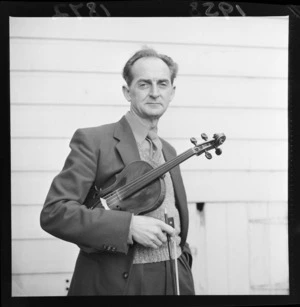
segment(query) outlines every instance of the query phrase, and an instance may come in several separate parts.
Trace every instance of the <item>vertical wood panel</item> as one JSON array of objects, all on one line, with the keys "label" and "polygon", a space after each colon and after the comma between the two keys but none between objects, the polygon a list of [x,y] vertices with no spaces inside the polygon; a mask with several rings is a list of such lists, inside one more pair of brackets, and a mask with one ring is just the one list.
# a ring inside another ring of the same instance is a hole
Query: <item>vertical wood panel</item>
[{"label": "vertical wood panel", "polygon": [[269,211],[270,244],[270,271],[271,285],[272,289],[271,294],[282,294],[283,292],[288,293],[289,285],[289,277],[288,242],[288,213],[288,208],[286,203],[268,203],[269,208],[268,213]]},{"label": "vertical wood panel", "polygon": [[287,223],[282,221],[279,225],[277,223],[269,225],[270,241],[270,281],[271,279],[270,285],[272,290],[270,292],[271,295],[276,294],[281,294],[283,290],[287,291],[289,287],[289,283],[288,274],[289,270],[288,251],[288,244]]},{"label": "vertical wood panel", "polygon": [[227,204],[220,204],[210,203],[206,208],[205,216],[206,234],[207,257],[208,275],[208,294],[228,294],[228,256],[227,248],[228,244],[227,227]]},{"label": "vertical wood panel", "polygon": [[250,268],[250,283],[252,294],[269,294],[269,291],[264,289],[265,286],[270,284],[270,257],[269,234],[269,228],[267,224],[261,223],[261,220],[266,220],[268,217],[268,209],[267,204],[264,203],[260,204],[252,204],[249,210],[249,246]]},{"label": "vertical wood panel", "polygon": [[193,262],[192,269],[194,280],[195,288],[196,295],[207,294],[207,256],[205,234],[205,216],[204,211],[201,212],[197,209],[196,204],[192,203],[193,204],[189,204],[189,213],[190,223],[187,241],[189,244],[192,252],[193,258]]},{"label": "vertical wood panel", "polygon": [[242,295],[249,294],[249,257],[248,226],[247,204],[239,203],[233,203],[227,205],[227,226],[228,246],[227,244],[228,252],[228,289],[229,294],[244,294]]},{"label": "vertical wood panel", "polygon": [[249,222],[250,258],[251,278],[250,278],[252,293],[255,294],[287,294],[289,286],[288,277],[288,246],[287,223],[287,203],[260,203],[262,204],[252,205],[249,211]]}]

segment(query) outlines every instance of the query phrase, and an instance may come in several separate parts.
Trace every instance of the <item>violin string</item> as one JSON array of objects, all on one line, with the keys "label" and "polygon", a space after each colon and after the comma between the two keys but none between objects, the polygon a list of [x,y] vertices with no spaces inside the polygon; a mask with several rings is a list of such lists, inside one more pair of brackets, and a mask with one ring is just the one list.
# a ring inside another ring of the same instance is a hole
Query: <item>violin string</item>
[{"label": "violin string", "polygon": [[[166,163],[161,166],[157,168],[152,170],[141,177],[130,182],[129,184],[122,187],[118,190],[118,194],[122,197],[126,196],[126,193],[130,194],[128,196],[136,191],[134,190],[138,190],[144,186],[142,185],[146,185],[148,184],[157,177],[157,173],[160,172],[164,173],[168,171],[163,169],[167,168],[171,165],[176,164],[180,158],[184,158],[182,162],[187,159],[190,155],[190,149],[179,156],[175,159],[170,161],[171,163],[168,164]],[[114,194],[108,197],[107,199],[110,203],[111,205],[116,203],[114,202],[118,200],[118,196],[115,192]],[[174,166],[170,167],[173,168]]]},{"label": "violin string", "polygon": [[139,186],[142,186],[149,181],[149,184],[152,180],[156,179],[158,173],[162,173],[161,175],[168,171],[166,170],[169,169],[169,165],[172,168],[177,164],[178,160],[174,161],[170,161],[170,164],[165,165],[164,163],[160,170],[157,168],[145,174],[145,176],[141,178],[139,178],[137,185],[136,185],[132,187],[127,187],[128,189],[122,192],[122,196],[125,196],[126,198],[126,193],[130,194],[130,193],[134,192],[132,190],[132,188],[137,188],[137,190],[139,190]]},{"label": "violin string", "polygon": [[[146,181],[146,186],[149,179],[149,183],[151,182],[150,178],[154,176],[154,180],[157,173],[161,172],[163,173],[162,168],[163,170],[166,166],[169,167],[169,165],[174,164],[173,162],[177,162],[181,157],[185,155],[188,151],[182,154],[174,159],[170,161],[168,161],[172,163],[166,163],[162,165],[157,168],[152,170],[141,177],[136,179],[132,181],[128,184],[122,187],[118,190],[116,190],[121,197],[124,197],[125,193],[129,191],[129,195],[131,194],[130,193],[134,193],[134,189],[132,192],[132,188],[139,190],[143,185]],[[105,199],[112,205],[116,203],[114,202],[117,201],[119,197],[115,192],[114,194]]]},{"label": "violin string", "polygon": [[136,179],[132,181],[126,185],[116,190],[114,194],[106,198],[104,197],[111,205],[115,204],[115,201],[118,201],[119,198],[116,192],[122,197],[128,193],[130,196],[130,193],[134,193],[134,189],[139,190],[146,182],[146,185],[156,178],[157,174],[157,173],[162,172],[162,174],[166,173],[168,168],[172,165],[171,169],[184,161],[194,154],[194,153],[193,149],[189,149],[175,158],[175,159],[171,160],[152,170],[146,173],[139,178]]},{"label": "violin string", "polygon": [[[107,197],[103,196],[103,198],[110,202],[110,205],[116,204],[114,203],[119,200],[119,196],[120,194],[121,198],[128,193],[127,197],[129,196],[136,191],[143,187],[144,183],[146,185],[150,183],[152,181],[156,179],[157,175],[158,172],[162,172],[161,176],[162,175],[179,164],[183,162],[195,154],[197,153],[195,151],[194,153],[194,148],[191,148],[170,161],[163,164],[157,168],[151,170],[140,177],[134,180],[114,191],[113,194]],[[165,168],[169,169],[163,171],[161,170]],[[169,168],[169,166],[174,164],[175,165]],[[133,187],[133,191],[130,191],[130,187],[132,189]],[[210,140],[210,142],[206,142],[207,144],[211,142]],[[137,184],[138,188],[135,188]],[[204,150],[202,150],[203,154]],[[200,154],[198,151],[198,155]],[[152,175],[153,179],[151,177]]]},{"label": "violin string", "polygon": [[[174,166],[173,165],[178,163],[178,160],[181,160],[182,156],[180,156],[175,159],[168,162],[170,163],[166,163],[157,168],[153,169],[146,173],[141,177],[131,182],[127,185],[120,188],[119,190],[119,194],[126,197],[126,193],[132,193],[131,188],[135,188],[143,185],[149,181],[149,183],[153,180],[158,176],[158,172],[159,173],[163,174],[168,171],[165,169],[173,168]],[[183,153],[186,154],[186,153],[187,152]]]}]

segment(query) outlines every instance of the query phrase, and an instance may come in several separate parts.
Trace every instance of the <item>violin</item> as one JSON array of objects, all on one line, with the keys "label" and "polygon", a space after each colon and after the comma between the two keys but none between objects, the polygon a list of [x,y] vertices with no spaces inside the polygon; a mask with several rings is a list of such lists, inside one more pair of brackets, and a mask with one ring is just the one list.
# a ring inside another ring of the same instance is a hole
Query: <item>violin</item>
[{"label": "violin", "polygon": [[117,175],[114,183],[107,188],[98,190],[95,186],[96,192],[93,197],[96,202],[88,208],[93,209],[99,205],[101,205],[106,209],[123,211],[127,211],[137,215],[142,215],[157,209],[162,203],[165,197],[165,184],[163,178],[165,174],[173,168],[195,155],[198,156],[204,153],[207,159],[213,158],[209,151],[215,149],[215,154],[220,155],[223,151],[218,147],[223,144],[226,138],[223,133],[213,134],[213,139],[209,140],[206,134],[202,133],[201,137],[206,141],[198,145],[195,138],[190,139],[194,146],[181,154],[155,168],[145,161],[135,161],[129,164]]}]

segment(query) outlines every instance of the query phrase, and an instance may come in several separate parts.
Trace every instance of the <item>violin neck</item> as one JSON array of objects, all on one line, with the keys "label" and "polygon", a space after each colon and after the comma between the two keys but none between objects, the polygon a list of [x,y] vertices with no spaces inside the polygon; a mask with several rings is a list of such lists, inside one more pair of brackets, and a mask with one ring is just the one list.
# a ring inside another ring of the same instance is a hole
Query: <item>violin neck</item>
[{"label": "violin neck", "polygon": [[153,172],[153,175],[155,178],[156,179],[160,177],[175,167],[191,157],[196,153],[192,150],[194,149],[189,149],[178,156],[166,162],[154,169],[149,172],[148,174],[152,174]]},{"label": "violin neck", "polygon": [[143,188],[172,169],[183,162],[191,157],[196,154],[194,150],[191,148],[178,156],[168,161],[148,172],[142,176],[133,181],[129,183],[128,182],[128,186],[123,186],[122,189],[124,191],[122,194],[122,198],[124,199]]}]

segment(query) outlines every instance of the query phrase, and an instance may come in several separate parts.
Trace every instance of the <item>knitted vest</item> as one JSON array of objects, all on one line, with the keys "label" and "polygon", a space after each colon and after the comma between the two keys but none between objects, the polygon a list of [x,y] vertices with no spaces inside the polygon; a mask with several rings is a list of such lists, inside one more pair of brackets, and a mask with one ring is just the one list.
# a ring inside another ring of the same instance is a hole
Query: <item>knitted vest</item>
[{"label": "knitted vest", "polygon": [[[165,198],[162,204],[157,209],[146,214],[145,215],[165,221],[164,213],[166,208],[169,217],[173,217],[175,226],[176,234],[175,239],[177,247],[176,254],[177,258],[181,255],[182,251],[179,245],[181,239],[178,234],[180,233],[180,222],[178,210],[175,206],[175,200],[173,186],[171,178],[169,171],[165,176],[164,179],[166,187],[166,193]],[[146,247],[137,243],[136,242],[133,263],[151,263],[169,260],[169,256],[167,243],[163,244],[157,249]],[[140,146],[138,146],[141,159],[147,162],[155,167],[165,162],[162,154],[161,156],[161,161],[158,163],[149,159],[149,154]],[[174,258],[173,243],[171,249],[172,258]]]}]

